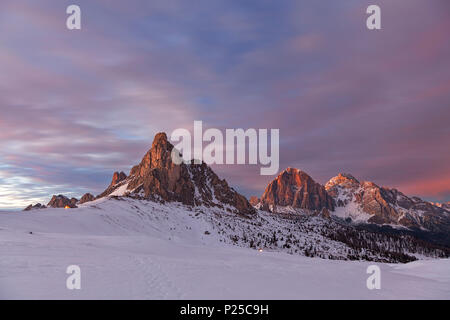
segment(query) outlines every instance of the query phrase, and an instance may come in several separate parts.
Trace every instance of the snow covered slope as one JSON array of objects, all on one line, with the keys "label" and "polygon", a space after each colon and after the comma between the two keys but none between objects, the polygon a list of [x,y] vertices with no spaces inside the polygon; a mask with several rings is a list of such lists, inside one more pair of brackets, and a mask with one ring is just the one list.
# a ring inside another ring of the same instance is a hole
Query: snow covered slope
[{"label": "snow covered slope", "polygon": [[[292,220],[261,212],[254,219],[240,218],[226,211],[215,208],[187,207],[177,203],[159,203],[127,198],[105,199],[84,204],[77,209],[46,209],[23,212],[0,213],[0,299],[24,298],[65,299],[219,299],[297,299],[308,298],[369,299],[450,298],[450,260],[422,260],[402,265],[377,263],[382,268],[382,290],[370,290],[366,289],[366,267],[375,262],[329,260],[302,256],[303,252],[294,252],[301,247],[329,258],[347,259],[349,245],[325,236],[326,221],[317,217],[303,217],[304,221]],[[82,290],[66,290],[66,268],[70,265],[80,265],[82,276]],[[263,251],[256,250],[258,241]]]}]

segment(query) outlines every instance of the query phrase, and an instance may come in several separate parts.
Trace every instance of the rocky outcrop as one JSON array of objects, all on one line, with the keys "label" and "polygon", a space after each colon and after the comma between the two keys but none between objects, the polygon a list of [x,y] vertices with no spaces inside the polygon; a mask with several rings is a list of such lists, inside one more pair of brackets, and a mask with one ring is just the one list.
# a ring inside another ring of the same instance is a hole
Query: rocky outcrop
[{"label": "rocky outcrop", "polygon": [[396,189],[391,188],[381,187],[372,182],[366,181],[360,182],[350,174],[341,174],[329,180],[325,186],[328,193],[334,198],[337,208],[336,213],[344,218],[348,217],[355,220],[378,224],[387,224],[400,225],[411,228],[423,228],[433,231],[437,231],[450,230],[450,218],[448,214],[445,210],[434,205],[417,197],[408,197]]},{"label": "rocky outcrop", "polygon": [[110,195],[113,193],[126,182],[127,177],[125,173],[123,172],[114,172],[112,178],[112,180],[110,184],[107,188],[106,190],[96,197],[96,199],[105,197],[106,196]]},{"label": "rocky outcrop", "polygon": [[441,203],[437,202],[430,202],[432,205],[433,203],[433,205],[448,211],[449,213],[450,211],[450,201],[448,202]]},{"label": "rocky outcrop", "polygon": [[145,155],[140,163],[132,168],[128,177],[120,174],[114,174],[112,184],[99,197],[111,195],[124,195],[161,201],[175,201],[192,206],[220,207],[236,213],[245,214],[253,214],[255,210],[245,197],[236,192],[233,188],[229,187],[226,181],[219,178],[206,163],[197,164],[192,161],[188,163],[174,164],[171,154],[174,147],[168,140],[165,133],[158,133],[155,137],[151,148]]},{"label": "rocky outcrop", "polygon": [[255,196],[251,196],[249,200],[249,203],[253,206],[255,207],[256,206],[260,203],[260,199],[259,198]]},{"label": "rocky outcrop", "polygon": [[115,185],[123,181],[127,178],[126,174],[123,172],[114,172],[112,180],[111,185]]},{"label": "rocky outcrop", "polygon": [[282,172],[269,184],[260,200],[261,208],[264,209],[274,211],[280,211],[280,207],[286,207],[290,208],[321,212],[323,208],[330,210],[334,209],[333,199],[328,194],[323,186],[316,182],[307,174],[299,169],[292,168],[288,168]]},{"label": "rocky outcrop", "polygon": [[46,206],[39,203],[35,204],[37,205],[32,205],[32,204],[25,208],[23,211],[28,211],[38,209],[45,209],[46,207]]},{"label": "rocky outcrop", "polygon": [[78,201],[75,197],[70,199],[63,195],[54,195],[50,201],[47,205],[47,207],[56,208],[64,208],[68,207],[70,208],[74,208],[78,207],[76,205]]},{"label": "rocky outcrop", "polygon": [[92,201],[96,198],[92,195],[93,194],[87,193],[85,194],[81,197],[81,198],[79,202],[79,204],[81,204]]}]

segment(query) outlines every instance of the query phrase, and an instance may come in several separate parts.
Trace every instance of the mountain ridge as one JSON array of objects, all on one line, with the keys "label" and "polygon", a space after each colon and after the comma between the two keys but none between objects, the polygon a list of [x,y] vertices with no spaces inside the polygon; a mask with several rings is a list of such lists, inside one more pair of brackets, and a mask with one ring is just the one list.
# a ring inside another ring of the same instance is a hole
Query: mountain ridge
[{"label": "mountain ridge", "polygon": [[165,133],[156,134],[150,149],[144,156],[138,165],[134,165],[127,177],[123,172],[115,173],[109,187],[101,194],[96,199],[107,196],[119,196],[126,195],[136,198],[148,199],[165,202],[180,202],[186,205],[195,206],[203,205],[209,207],[219,207],[236,213],[245,215],[254,214],[255,211],[246,198],[229,186],[225,179],[220,179],[208,165],[203,162],[199,164],[193,162],[177,164],[173,163],[172,158],[173,145],[169,142]]},{"label": "mountain ridge", "polygon": [[340,173],[331,179],[324,185],[318,183],[304,171],[290,167],[282,171],[267,186],[261,198],[251,197],[250,201],[230,187],[225,179],[220,179],[206,163],[187,163],[175,164],[172,160],[173,145],[169,142],[165,133],[161,132],[155,135],[151,148],[145,154],[139,164],[133,166],[128,175],[123,172],[114,172],[111,182],[103,192],[95,197],[89,193],[82,196],[80,200],[59,195],[53,197],[46,206],[40,204],[27,206],[26,211],[48,207],[55,208],[75,208],[79,205],[107,197],[128,197],[163,202],[178,202],[188,206],[217,207],[238,214],[246,216],[254,215],[258,209],[274,213],[318,215],[324,218],[337,217],[350,222],[394,226],[440,233],[450,232],[450,213],[444,204],[438,206],[417,197],[408,197],[394,188],[381,187],[370,181],[360,181],[349,173]]},{"label": "mountain ridge", "polygon": [[[323,210],[327,210],[332,215],[351,222],[394,226],[440,233],[450,233],[450,213],[445,204],[439,206],[418,197],[408,197],[395,188],[381,187],[370,181],[360,181],[349,173],[340,173],[328,181],[324,186],[314,181],[311,177],[301,170],[288,167],[273,180],[269,184],[261,198],[251,197],[251,202],[256,208],[277,213],[309,214]],[[316,205],[307,205],[303,202],[298,202],[300,193],[300,199],[314,199]],[[286,174],[295,176],[295,178],[286,178]],[[328,199],[328,195],[333,200],[331,205]],[[322,194],[325,189],[326,195]]]}]

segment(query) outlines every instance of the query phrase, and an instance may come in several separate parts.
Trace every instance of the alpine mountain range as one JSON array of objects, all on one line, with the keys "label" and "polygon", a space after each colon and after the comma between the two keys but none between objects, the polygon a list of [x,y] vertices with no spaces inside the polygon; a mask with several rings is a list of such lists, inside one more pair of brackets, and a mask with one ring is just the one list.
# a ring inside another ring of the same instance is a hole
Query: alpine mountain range
[{"label": "alpine mountain range", "polygon": [[140,163],[132,168],[128,175],[123,172],[114,172],[110,186],[97,196],[88,193],[77,199],[55,194],[47,205],[38,204],[28,206],[24,211],[47,210],[54,208],[68,208],[75,214],[78,207],[97,209],[106,203],[123,202],[132,210],[140,211],[140,204],[151,202],[168,208],[176,204],[190,216],[201,217],[210,224],[218,236],[218,241],[255,249],[281,251],[293,254],[329,259],[378,261],[383,262],[409,262],[423,257],[436,258],[450,257],[450,203],[438,204],[407,196],[397,189],[377,186],[374,182],[359,180],[350,174],[340,173],[322,186],[305,172],[295,168],[287,168],[269,183],[261,197],[252,197],[248,200],[217,175],[207,164],[188,163],[174,164],[171,158],[171,153],[174,146],[169,142],[165,133],[157,133],[150,149]]}]

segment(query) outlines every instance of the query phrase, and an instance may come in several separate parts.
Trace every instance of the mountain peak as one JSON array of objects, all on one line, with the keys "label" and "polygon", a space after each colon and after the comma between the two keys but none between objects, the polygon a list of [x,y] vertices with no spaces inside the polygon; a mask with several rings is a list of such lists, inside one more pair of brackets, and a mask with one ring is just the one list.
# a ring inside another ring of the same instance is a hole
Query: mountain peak
[{"label": "mountain peak", "polygon": [[353,175],[346,173],[339,173],[338,175],[332,178],[324,185],[328,192],[328,190],[337,185],[339,185],[343,187],[353,187],[360,184],[360,183]]},{"label": "mountain peak", "polygon": [[112,180],[111,185],[114,185],[126,179],[127,177],[125,173],[123,172],[114,172]]},{"label": "mountain peak", "polygon": [[175,164],[172,160],[171,152],[174,147],[167,139],[167,135],[163,131],[155,136],[150,150],[145,154],[140,163],[132,168],[128,177],[120,181],[112,188],[108,188],[101,196],[127,194],[134,197],[164,201],[173,201],[194,206],[200,205],[222,207],[238,213],[247,214],[254,213],[254,210],[246,198],[230,188],[225,180],[221,180],[206,163],[197,164],[191,163]]},{"label": "mountain peak", "polygon": [[313,180],[307,173],[295,168],[289,167],[283,171],[269,184],[261,198],[261,203],[263,208],[276,206],[298,208],[310,210],[320,210],[324,208],[333,210],[334,207],[332,198],[327,193],[324,187]]},{"label": "mountain peak", "polygon": [[435,206],[419,198],[413,197],[409,198],[396,189],[392,188],[380,187],[372,181],[358,181],[353,176],[346,174],[340,174],[329,180],[325,186],[329,195],[335,199],[336,208],[335,215],[344,218],[378,224],[386,224],[401,225],[411,228],[423,228],[431,230],[445,230],[444,224],[440,223],[440,220],[445,218],[443,214],[444,210]]},{"label": "mountain peak", "polygon": [[299,175],[303,175],[310,176],[307,173],[297,168],[291,167],[287,167],[286,169],[281,172],[280,172],[279,176],[284,174]]},{"label": "mountain peak", "polygon": [[170,168],[174,166],[171,157],[171,153],[173,146],[167,139],[166,133],[160,132],[155,135],[151,148],[145,155],[142,159],[139,165],[133,167],[130,172],[130,176],[138,176],[143,177],[148,175],[148,171],[154,168]]},{"label": "mountain peak", "polygon": [[173,147],[169,141],[165,132],[160,132],[155,135],[152,145],[152,149],[157,147],[160,146],[168,147],[169,145]]},{"label": "mountain peak", "polygon": [[164,132],[159,132],[155,135],[153,143],[154,145],[155,141],[161,141],[159,140],[167,142],[168,141],[167,136],[168,135]]},{"label": "mountain peak", "polygon": [[69,198],[65,196],[60,194],[61,195],[53,195],[51,199],[47,205],[47,207],[58,208],[67,208],[67,207],[71,208],[75,208],[77,207],[76,205],[78,201],[75,197],[70,199]]}]

